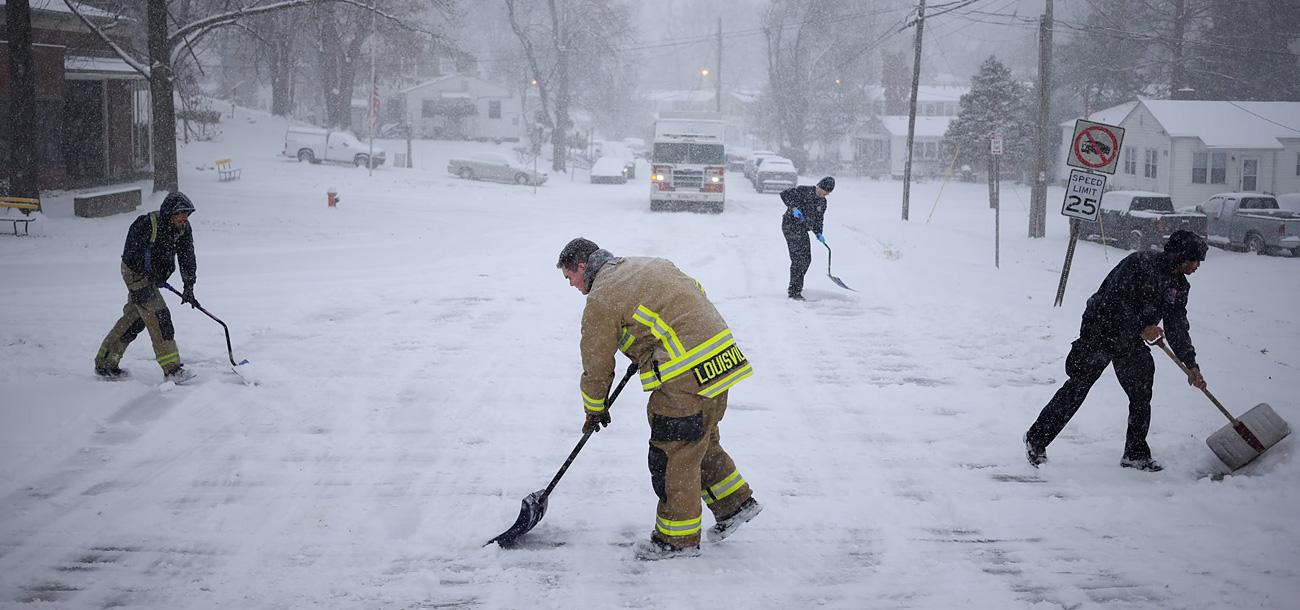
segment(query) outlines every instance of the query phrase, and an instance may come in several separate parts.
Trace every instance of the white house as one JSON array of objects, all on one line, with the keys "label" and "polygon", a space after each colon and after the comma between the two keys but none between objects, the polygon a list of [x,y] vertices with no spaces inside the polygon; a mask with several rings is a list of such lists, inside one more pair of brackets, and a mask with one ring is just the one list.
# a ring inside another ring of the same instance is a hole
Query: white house
[{"label": "white house", "polygon": [[462,139],[504,141],[519,141],[524,131],[520,98],[504,86],[469,75],[451,74],[399,91],[404,103],[405,120],[417,136],[438,139]]},{"label": "white house", "polygon": [[[848,157],[861,172],[870,175],[885,175],[900,178],[904,175],[906,166],[908,115],[883,115],[886,109],[883,87],[867,87],[867,94],[870,105],[881,115],[852,137],[852,151],[846,154],[843,144],[839,146],[841,158]],[[938,176],[945,172],[951,159],[944,159],[942,153],[942,141],[949,125],[959,113],[961,96],[969,91],[969,87],[940,85],[923,85],[918,87],[916,127],[914,137],[913,174],[917,176]]]},{"label": "white house", "polygon": [[[1195,101],[1139,99],[1091,114],[1089,120],[1124,127],[1125,134],[1116,171],[1107,184],[1110,189],[1157,191],[1170,194],[1177,207],[1195,205],[1217,193],[1235,191],[1258,191],[1276,193],[1300,192],[1300,102]],[[1070,167],[1065,164],[1075,120],[1061,122],[1062,142],[1057,158],[1058,180],[1068,179]]]}]

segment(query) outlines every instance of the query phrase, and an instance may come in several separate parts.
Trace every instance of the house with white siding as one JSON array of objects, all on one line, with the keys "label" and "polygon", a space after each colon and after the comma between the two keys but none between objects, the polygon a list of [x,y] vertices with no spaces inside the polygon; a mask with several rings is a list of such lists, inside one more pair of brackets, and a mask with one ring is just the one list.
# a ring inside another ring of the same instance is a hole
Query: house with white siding
[{"label": "house with white siding", "polygon": [[415,136],[436,139],[458,139],[502,141],[519,141],[524,130],[521,99],[504,86],[469,75],[451,74],[399,91],[399,95],[402,99],[406,124],[411,126]]},{"label": "house with white siding", "polygon": [[[1125,128],[1125,133],[1115,174],[1108,181],[1108,189],[1157,191],[1170,194],[1176,206],[1192,206],[1222,192],[1265,192],[1277,194],[1300,192],[1300,102],[1276,102],[1161,100],[1138,99],[1094,113],[1086,119]],[[1060,123],[1062,138],[1057,160],[1057,177],[1063,183],[1068,177],[1070,168],[1066,163],[1075,120]]]}]

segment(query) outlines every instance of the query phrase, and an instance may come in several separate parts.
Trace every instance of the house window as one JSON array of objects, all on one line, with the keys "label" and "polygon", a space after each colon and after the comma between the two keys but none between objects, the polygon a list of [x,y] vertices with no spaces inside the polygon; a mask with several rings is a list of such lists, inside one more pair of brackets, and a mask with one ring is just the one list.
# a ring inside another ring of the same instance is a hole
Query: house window
[{"label": "house window", "polygon": [[1136,156],[1135,149],[1131,147],[1124,149],[1124,173],[1131,175],[1136,175]]},{"label": "house window", "polygon": [[488,101],[488,119],[501,119],[501,101]]},{"label": "house window", "polygon": [[1149,178],[1157,178],[1158,162],[1158,151],[1154,149],[1145,149],[1144,177]]},{"label": "house window", "polygon": [[421,118],[434,118],[437,114],[437,107],[436,100],[426,99],[421,101]]},{"label": "house window", "polygon": [[1300,176],[1300,152],[1297,153],[1296,174],[1298,176]]},{"label": "house window", "polygon": [[1211,184],[1225,184],[1226,180],[1226,161],[1227,153],[1223,152],[1210,153],[1210,165],[1209,180]]}]

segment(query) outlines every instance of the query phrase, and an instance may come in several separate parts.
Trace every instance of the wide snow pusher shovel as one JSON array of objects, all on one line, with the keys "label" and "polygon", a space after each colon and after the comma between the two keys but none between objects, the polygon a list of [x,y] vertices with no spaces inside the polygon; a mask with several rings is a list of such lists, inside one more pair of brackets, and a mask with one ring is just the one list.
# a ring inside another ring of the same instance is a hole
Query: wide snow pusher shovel
[{"label": "wide snow pusher shovel", "polygon": [[[523,499],[521,509],[516,521],[509,529],[488,541],[482,546],[486,547],[496,541],[502,548],[513,548],[519,538],[534,528],[545,515],[549,495],[553,490],[590,437],[593,432],[585,432],[564,463],[545,489],[531,493]],[[632,363],[627,369],[625,374],[606,401],[606,409],[611,408],[614,401],[629,380],[637,371],[637,363]]]},{"label": "wide snow pusher shovel", "polygon": [[851,291],[856,291],[849,287],[839,278],[831,274],[831,250],[828,244],[824,240],[820,240],[828,251],[828,270],[827,274],[830,280],[838,286]]},{"label": "wide snow pusher shovel", "polygon": [[[1207,438],[1206,443],[1219,459],[1233,471],[1245,466],[1288,435],[1290,431],[1288,424],[1266,403],[1260,403],[1239,418],[1235,417],[1206,389],[1201,389],[1209,399],[1230,422]],[[1156,342],[1184,373],[1189,373],[1187,368],[1161,339]]]}]

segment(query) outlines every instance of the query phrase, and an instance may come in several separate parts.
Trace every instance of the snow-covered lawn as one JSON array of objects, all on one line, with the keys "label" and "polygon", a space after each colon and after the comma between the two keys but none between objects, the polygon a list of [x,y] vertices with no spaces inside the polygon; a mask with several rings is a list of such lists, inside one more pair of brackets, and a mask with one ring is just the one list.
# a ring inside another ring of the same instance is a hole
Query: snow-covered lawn
[{"label": "snow-covered lawn", "polygon": [[[747,607],[772,608],[1287,608],[1300,596],[1300,476],[1293,437],[1226,479],[1203,440],[1227,422],[1159,352],[1150,443],[1167,470],[1154,475],[1120,468],[1127,400],[1108,372],[1037,471],[1023,460],[1020,436],[1064,378],[1063,362],[1087,297],[1126,252],[1080,243],[1063,308],[1051,307],[1069,232],[1053,188],[1047,239],[1026,239],[1028,189],[1005,184],[1000,270],[993,266],[993,217],[980,184],[941,183],[913,185],[910,222],[900,220],[901,183],[840,178],[825,229],[837,275],[859,292],[839,290],[825,277],[826,253],[817,243],[803,304],[785,299],[788,259],[779,229],[780,200],[734,183],[722,215],[649,213],[644,178],[617,187],[558,176],[539,189],[455,179],[444,164],[465,145],[420,142],[423,169],[312,166],[278,158],[285,126],[277,119],[240,109],[221,141],[182,148],[182,187],[194,200],[200,300],[230,325],[236,358],[248,358],[261,385],[246,387],[229,370],[220,326],[171,298],[182,356],[203,377],[193,387],[164,387],[144,336],[125,357],[132,381],[103,383],[92,376],[93,352],[120,312],[125,293],[116,269],[131,214],[93,220],[71,218],[67,197],[54,196],[30,238],[0,237],[0,397],[0,607],[467,608]],[[631,543],[650,534],[655,504],[645,465],[644,394],[627,391],[613,409],[614,425],[590,442],[551,499],[548,513],[520,551],[479,546],[513,522],[523,496],[545,485],[579,437],[577,331],[583,301],[553,266],[559,247],[580,234],[619,254],[665,256],[703,283],[754,364],[756,375],[733,390],[722,438],[766,509],[760,517],[697,559],[645,564],[631,558]],[[1211,390],[1238,414],[1263,401],[1293,424],[1300,422],[1299,260],[1213,250],[1192,280],[1191,331]],[[219,183],[210,160],[230,156],[243,168],[243,180]],[[325,207],[331,186],[342,196],[337,210]]]}]

